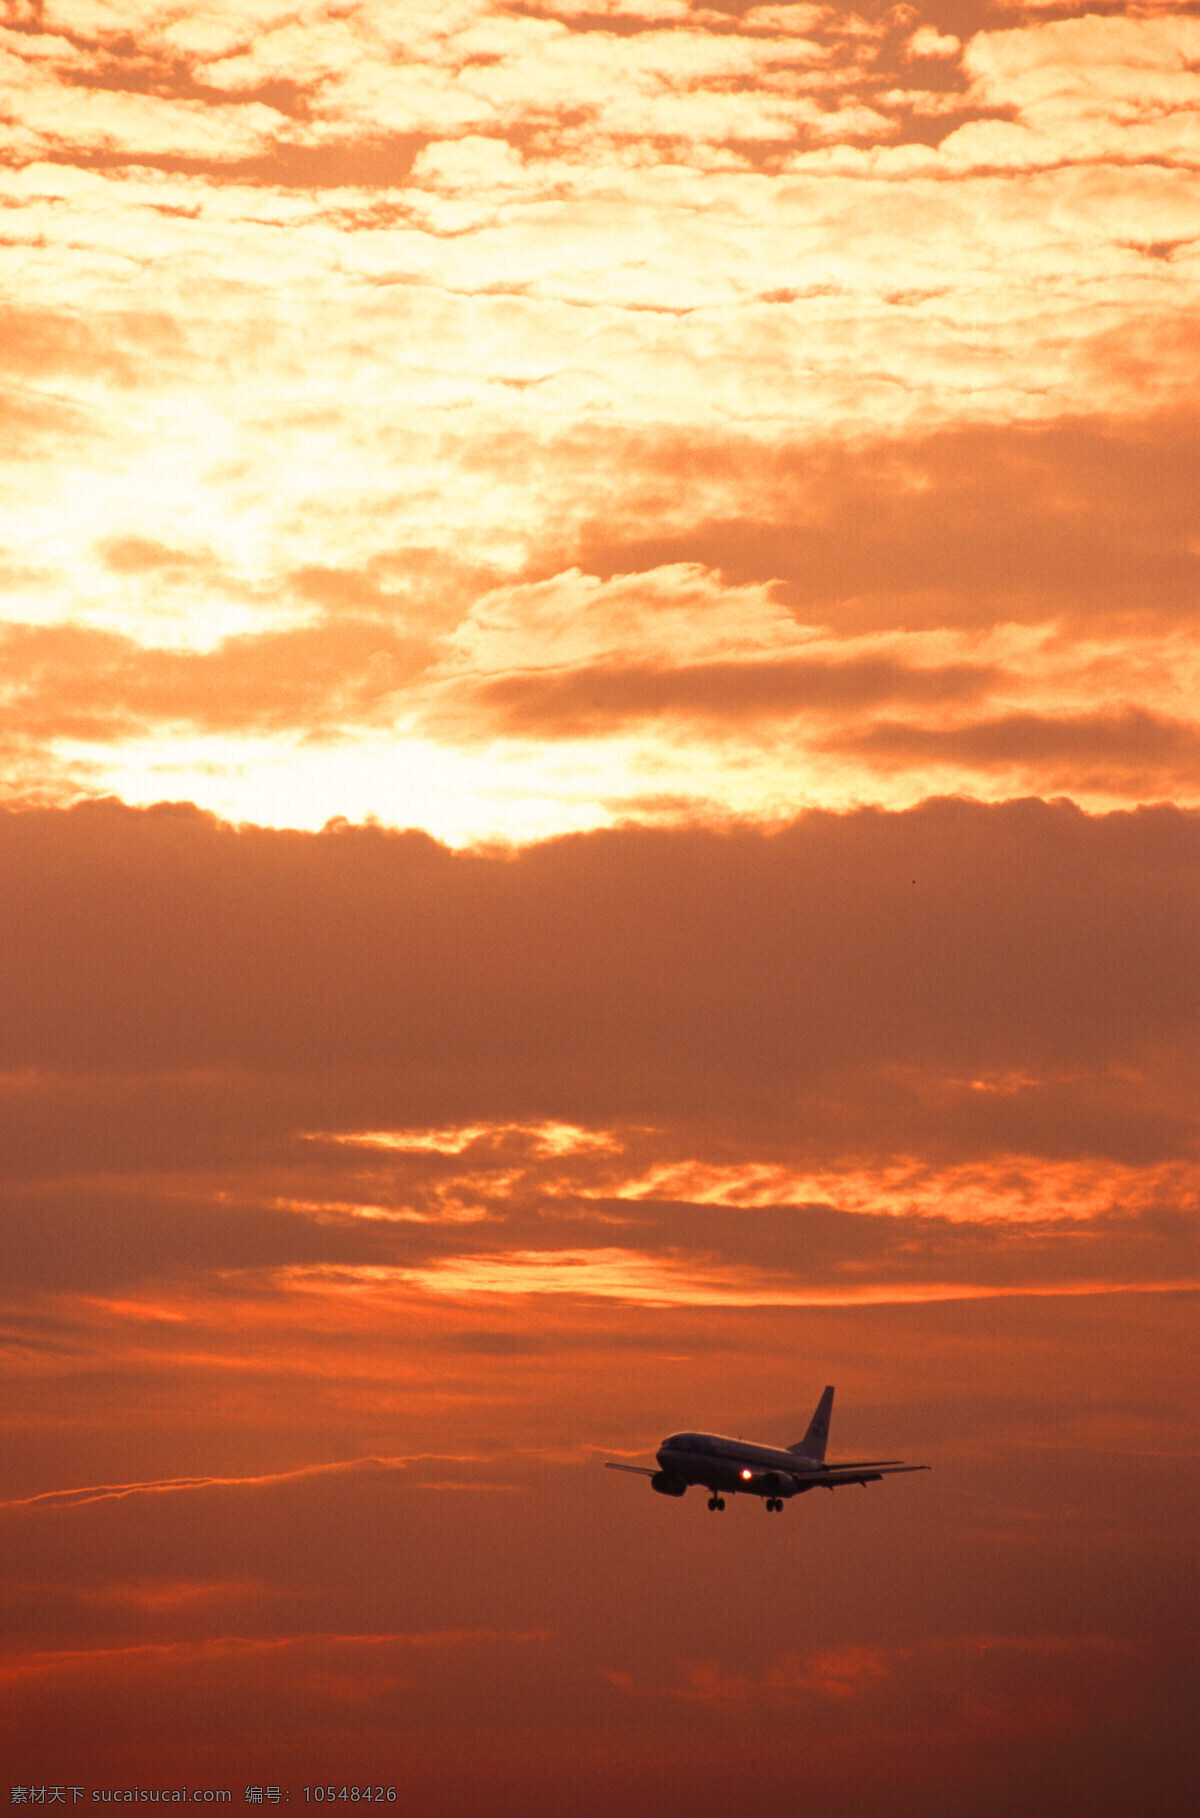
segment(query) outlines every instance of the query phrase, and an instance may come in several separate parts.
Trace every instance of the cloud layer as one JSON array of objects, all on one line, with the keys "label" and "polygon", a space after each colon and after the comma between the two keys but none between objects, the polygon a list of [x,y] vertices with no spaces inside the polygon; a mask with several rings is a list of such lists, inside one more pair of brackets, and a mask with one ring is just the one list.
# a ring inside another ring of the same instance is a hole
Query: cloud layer
[{"label": "cloud layer", "polygon": [[[951,30],[904,7],[870,19],[828,7],[569,6],[113,8],[65,1],[10,17],[2,44],[12,101],[5,129],[9,505],[0,526],[7,577],[5,786],[10,799],[188,796],[235,818],[316,827],[336,812],[426,826],[449,839],[534,836],[636,816],[784,815],[806,805],[909,804],[934,791],[1067,794],[1091,807],[1196,794],[1193,469],[1196,22],[1185,10],[1073,17],[955,12]],[[564,647],[553,617],[592,633]]]}]

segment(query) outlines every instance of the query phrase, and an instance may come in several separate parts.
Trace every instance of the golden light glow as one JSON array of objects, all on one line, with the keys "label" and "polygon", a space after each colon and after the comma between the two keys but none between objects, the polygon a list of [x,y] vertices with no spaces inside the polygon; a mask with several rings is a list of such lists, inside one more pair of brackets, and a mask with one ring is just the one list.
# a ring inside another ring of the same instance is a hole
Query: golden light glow
[{"label": "golden light glow", "polygon": [[[984,1161],[941,1166],[919,1155],[889,1157],[884,1164],[866,1168],[849,1156],[823,1168],[745,1157],[726,1163],[678,1155],[644,1164],[638,1152],[676,1149],[681,1137],[668,1128],[588,1129],[562,1124],[481,1123],[437,1130],[313,1133],[307,1139],[358,1149],[466,1157],[466,1167],[437,1179],[438,1204],[452,1217],[456,1194],[479,1190],[498,1203],[532,1190],[541,1198],[675,1202],[734,1208],[828,1205],[846,1211],[903,1217],[915,1211],[954,1222],[999,1221],[1012,1224],[1086,1220],[1120,1206],[1130,1216],[1200,1194],[1200,1165],[1182,1159],[1137,1166],[1095,1159],[1054,1162],[1034,1153],[995,1151]],[[938,1083],[932,1090],[953,1100],[975,1092],[1005,1096],[1035,1091],[1040,1083],[1034,1075],[1012,1075]],[[313,1201],[313,1208],[367,1215],[382,1209]]]},{"label": "golden light glow", "polygon": [[416,1153],[458,1154],[483,1140],[495,1144],[511,1137],[516,1138],[527,1152],[536,1157],[595,1153],[619,1150],[622,1145],[612,1133],[552,1121],[532,1125],[514,1124],[479,1124],[435,1130],[418,1130],[311,1133],[309,1140]]},{"label": "golden light glow", "polygon": [[[1200,1288],[1200,1276],[1174,1281],[1105,1284],[1083,1281],[1059,1281],[1052,1286],[938,1282],[903,1283],[809,1288],[753,1268],[707,1268],[656,1261],[616,1248],[526,1253],[510,1250],[502,1256],[463,1256],[429,1270],[398,1275],[397,1279],[415,1282],[431,1292],[456,1296],[558,1294],[608,1298],[652,1306],[767,1307],[856,1307],[923,1304],[949,1301],[1055,1295],[1071,1297],[1133,1291],[1149,1293],[1190,1292]],[[384,1278],[378,1271],[364,1274],[363,1281],[382,1285]]]}]

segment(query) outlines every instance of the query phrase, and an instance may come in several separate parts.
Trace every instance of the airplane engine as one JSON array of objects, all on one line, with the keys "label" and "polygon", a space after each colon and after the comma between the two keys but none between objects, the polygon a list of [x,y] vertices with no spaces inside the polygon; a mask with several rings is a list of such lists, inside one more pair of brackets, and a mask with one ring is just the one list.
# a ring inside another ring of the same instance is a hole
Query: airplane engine
[{"label": "airplane engine", "polygon": [[657,1471],[651,1479],[651,1488],[660,1494],[673,1497],[682,1497],[686,1491],[687,1485],[682,1480],[662,1471]]},{"label": "airplane engine", "polygon": [[773,1471],[767,1471],[755,1476],[753,1484],[754,1489],[768,1499],[779,1501],[790,1498],[799,1492],[800,1486],[789,1474]]}]

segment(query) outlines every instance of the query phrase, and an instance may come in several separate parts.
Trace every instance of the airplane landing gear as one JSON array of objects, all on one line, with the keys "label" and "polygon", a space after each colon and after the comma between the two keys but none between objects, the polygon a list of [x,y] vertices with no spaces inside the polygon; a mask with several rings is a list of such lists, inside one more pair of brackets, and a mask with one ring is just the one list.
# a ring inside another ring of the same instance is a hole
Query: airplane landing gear
[{"label": "airplane landing gear", "polygon": [[766,1503],[766,1507],[769,1512],[781,1512],[783,1507],[782,1499],[776,1498],[769,1498]]},{"label": "airplane landing gear", "polygon": [[710,1498],[707,1505],[710,1511],[723,1511],[725,1507],[724,1499],[714,1494]]}]

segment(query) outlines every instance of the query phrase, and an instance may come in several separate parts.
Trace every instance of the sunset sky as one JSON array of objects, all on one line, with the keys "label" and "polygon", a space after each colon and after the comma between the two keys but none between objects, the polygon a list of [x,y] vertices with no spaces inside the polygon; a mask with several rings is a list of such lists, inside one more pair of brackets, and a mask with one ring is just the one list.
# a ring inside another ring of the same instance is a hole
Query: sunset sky
[{"label": "sunset sky", "polygon": [[[647,0],[6,0],[1,31],[0,1114],[3,1142],[0,1734],[6,1786],[229,1788],[384,1783],[429,1818],[1118,1818],[1180,1818],[1195,1790],[1200,1106],[1200,18],[1194,6],[959,0],[861,8]],[[600,1468],[688,1427],[796,1441],[825,1382],[837,1384],[831,1455],[924,1461],[933,1473],[718,1517]]]}]

